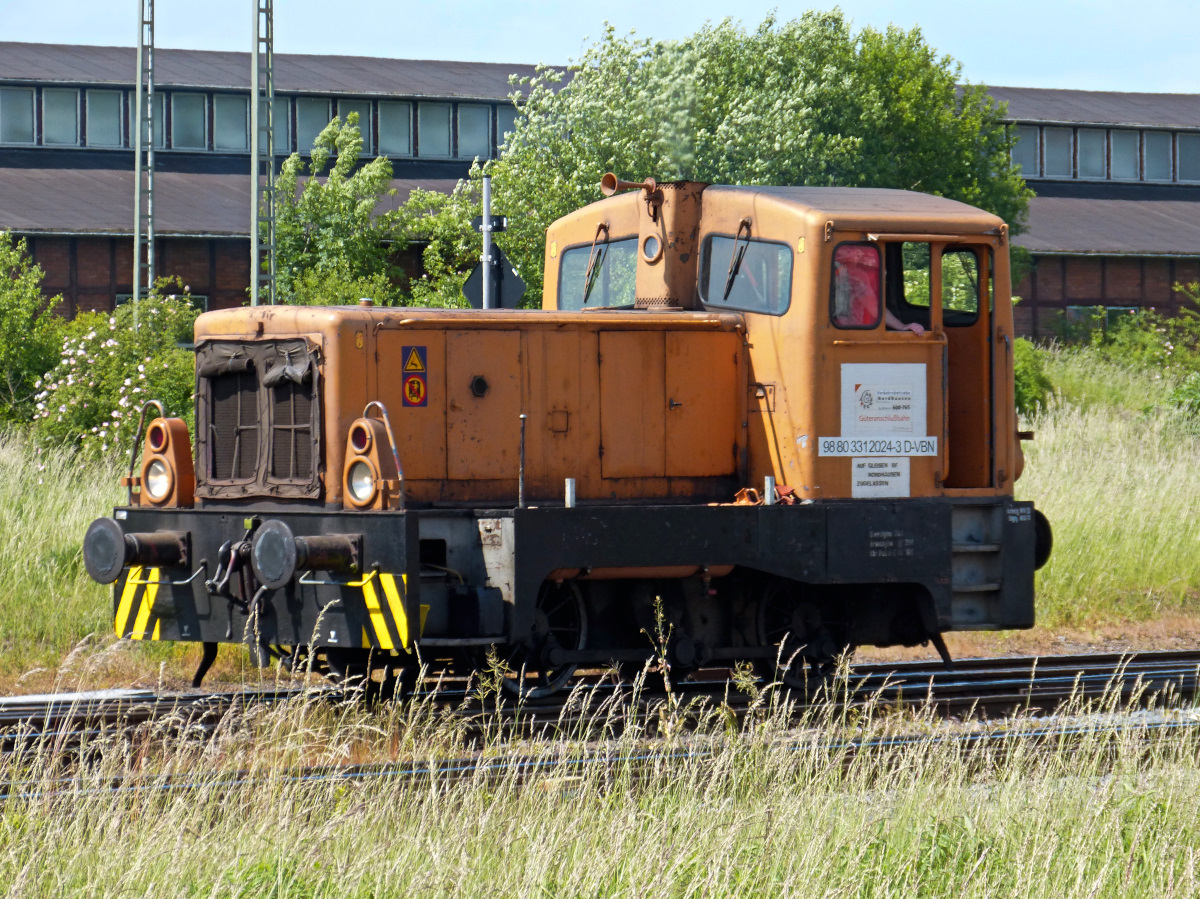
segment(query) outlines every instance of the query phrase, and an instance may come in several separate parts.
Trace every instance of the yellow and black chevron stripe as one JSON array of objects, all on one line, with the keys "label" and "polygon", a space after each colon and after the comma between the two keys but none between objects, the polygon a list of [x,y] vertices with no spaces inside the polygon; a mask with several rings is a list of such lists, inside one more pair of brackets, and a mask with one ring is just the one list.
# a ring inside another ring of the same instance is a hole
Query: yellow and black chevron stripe
[{"label": "yellow and black chevron stripe", "polygon": [[369,576],[361,583],[369,624],[363,627],[362,646],[389,650],[402,649],[409,651],[413,636],[419,637],[423,633],[428,606],[421,605],[419,630],[417,634],[411,634],[404,601],[407,589],[407,575],[401,574],[397,584],[397,575],[382,573],[375,578]]},{"label": "yellow and black chevron stripe", "polygon": [[117,604],[115,618],[115,631],[118,636],[138,640],[159,640],[161,622],[154,608],[159,589],[160,569],[135,566],[129,570]]}]

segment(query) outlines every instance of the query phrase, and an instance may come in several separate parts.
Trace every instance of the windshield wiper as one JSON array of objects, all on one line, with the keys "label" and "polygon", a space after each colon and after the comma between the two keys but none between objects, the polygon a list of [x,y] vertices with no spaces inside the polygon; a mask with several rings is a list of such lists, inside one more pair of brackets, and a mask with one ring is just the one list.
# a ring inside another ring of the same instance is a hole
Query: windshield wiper
[{"label": "windshield wiper", "polygon": [[[740,224],[736,235],[722,295],[722,302],[726,302],[734,282],[740,270],[740,266],[748,248],[750,225],[749,219],[743,219]],[[747,232],[745,242],[739,246],[743,231]]]},{"label": "windshield wiper", "polygon": [[582,304],[586,304],[591,292],[607,251],[606,244],[599,244],[600,236],[603,232],[607,243],[608,231],[608,224],[602,221],[598,226],[591,250],[587,267],[585,273],[585,281],[583,293]]}]

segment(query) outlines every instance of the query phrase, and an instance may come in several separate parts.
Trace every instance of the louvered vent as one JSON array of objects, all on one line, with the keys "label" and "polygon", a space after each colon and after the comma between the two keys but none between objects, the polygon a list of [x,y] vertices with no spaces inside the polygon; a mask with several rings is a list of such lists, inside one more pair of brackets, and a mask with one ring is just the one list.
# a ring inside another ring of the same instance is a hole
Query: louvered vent
[{"label": "louvered vent", "polygon": [[269,390],[273,408],[270,470],[272,479],[309,481],[313,474],[313,383],[310,377],[302,383],[295,383],[290,380],[283,380]]},{"label": "louvered vent", "polygon": [[240,372],[212,377],[211,402],[209,476],[212,480],[223,481],[251,480],[255,477],[258,443],[257,379],[253,368]]}]

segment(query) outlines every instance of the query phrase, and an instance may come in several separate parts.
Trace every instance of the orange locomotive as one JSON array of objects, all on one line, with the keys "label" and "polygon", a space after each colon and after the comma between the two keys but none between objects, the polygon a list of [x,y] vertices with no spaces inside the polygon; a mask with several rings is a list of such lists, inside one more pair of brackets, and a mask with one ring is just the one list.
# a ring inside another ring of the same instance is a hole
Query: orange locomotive
[{"label": "orange locomotive", "polygon": [[114,587],[116,630],[125,637],[203,642],[202,677],[220,642],[246,642],[260,663],[275,655],[292,665],[309,654],[339,677],[384,670],[386,683],[424,663],[478,666],[495,646],[515,691],[539,696],[564,686],[577,667],[648,659],[657,612],[667,621],[667,658],[676,670],[748,660],[772,667],[793,687],[847,646],[934,643],[945,656],[945,631],[1029,627],[1034,622],[1033,573],[1050,553],[1050,527],[1032,505],[1012,498],[1023,465],[1013,401],[1012,325],[1006,225],[996,217],[954,201],[893,190],[711,186],[693,182],[626,184],[609,175],[602,184],[609,197],[558,220],[547,231],[542,311],[263,307],[208,313],[197,321],[196,459],[180,421],[156,418],[148,427],[139,478],[131,469],[129,505],[90,526],[84,548],[89,573]]}]

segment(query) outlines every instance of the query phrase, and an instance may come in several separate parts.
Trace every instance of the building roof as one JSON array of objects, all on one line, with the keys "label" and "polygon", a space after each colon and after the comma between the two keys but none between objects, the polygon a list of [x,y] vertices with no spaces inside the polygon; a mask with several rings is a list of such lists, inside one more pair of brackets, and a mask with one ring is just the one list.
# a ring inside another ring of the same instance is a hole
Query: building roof
[{"label": "building roof", "polygon": [[[1031,200],[1028,227],[1014,242],[1040,255],[1111,255],[1200,257],[1200,188],[1085,184],[1040,184],[1040,195]],[[0,196],[4,197],[2,228],[26,235],[132,235],[133,172],[108,169],[0,168]],[[163,237],[248,237],[249,223],[247,174],[157,172],[155,177],[156,233]],[[379,210],[396,208],[417,188],[450,193],[456,179],[394,179],[395,196],[384,199]],[[861,191],[862,201],[886,199],[893,192]],[[927,196],[930,205],[945,204],[955,210],[968,208],[952,201]],[[828,189],[767,189],[764,193],[820,192]],[[837,191],[859,198],[860,191]]]},{"label": "building roof", "polygon": [[1050,89],[991,86],[986,89],[995,100],[1008,102],[1008,118],[1015,121],[1045,123],[1115,125],[1135,127],[1200,128],[1200,94],[1137,93]]},{"label": "building roof", "polygon": [[[2,227],[21,234],[132,235],[134,183],[134,172],[108,169],[0,169],[0,197],[4,197]],[[155,172],[155,231],[161,237],[249,237],[249,175],[170,172]],[[451,192],[455,180],[395,180],[391,183],[398,193],[382,202],[380,209],[394,208],[406,200],[414,188]]]},{"label": "building roof", "polygon": [[[536,68],[530,65],[424,60],[408,60],[350,56],[283,54],[275,55],[275,90],[311,94],[335,93],[413,97],[502,100],[510,94],[509,75],[532,76]],[[10,42],[0,42],[0,81],[32,81],[49,83],[134,85],[136,78],[136,50],[131,47],[108,47]],[[155,86],[250,90],[250,53],[156,48],[154,52]]]},{"label": "building roof", "polygon": [[1038,183],[1039,195],[1030,202],[1028,229],[1013,240],[1037,255],[1059,255],[1200,256],[1200,187],[1132,185],[1056,184]]}]

